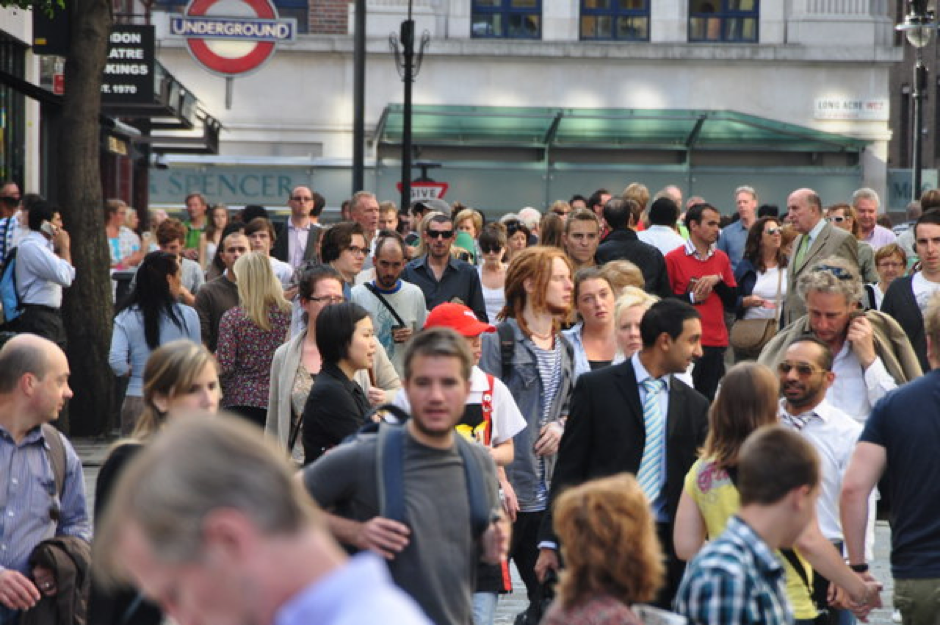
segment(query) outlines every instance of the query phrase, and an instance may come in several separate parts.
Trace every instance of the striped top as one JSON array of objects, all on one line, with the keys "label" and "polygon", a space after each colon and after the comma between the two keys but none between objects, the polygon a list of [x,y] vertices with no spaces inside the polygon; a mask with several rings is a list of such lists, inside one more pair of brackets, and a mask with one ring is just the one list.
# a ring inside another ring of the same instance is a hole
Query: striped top
[{"label": "striped top", "polygon": [[[551,417],[552,402],[559,389],[561,382],[561,337],[556,335],[552,349],[548,350],[543,349],[532,343],[537,362],[538,371],[544,392],[539,421],[540,426],[546,425]],[[524,509],[523,512],[544,510],[547,505],[548,497],[547,469],[544,456],[539,456],[539,477],[535,503],[531,510]]]}]

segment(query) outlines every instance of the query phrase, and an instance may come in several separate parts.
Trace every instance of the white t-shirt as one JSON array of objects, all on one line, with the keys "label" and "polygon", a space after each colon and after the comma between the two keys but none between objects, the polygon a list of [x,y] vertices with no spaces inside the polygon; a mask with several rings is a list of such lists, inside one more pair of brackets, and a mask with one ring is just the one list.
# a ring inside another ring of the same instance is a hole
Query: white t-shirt
[{"label": "white t-shirt", "polygon": [[[494,385],[492,403],[492,432],[491,441],[494,446],[508,441],[521,431],[526,428],[527,424],[509,390],[500,379],[494,377]],[[474,366],[471,373],[470,390],[466,403],[468,405],[478,405],[482,404],[484,393],[488,391],[489,385],[486,374],[478,366]],[[392,403],[410,413],[410,405],[406,392],[399,392]]]},{"label": "white t-shirt", "polygon": [[932,296],[940,290],[940,283],[929,281],[923,277],[922,272],[918,272],[913,275],[911,286],[913,293],[922,314],[926,312],[927,306]]},{"label": "white t-shirt", "polygon": [[757,279],[751,294],[760,298],[775,307],[750,307],[746,309],[744,319],[775,319],[776,311],[775,302],[777,297],[778,281],[778,275],[780,291],[779,301],[783,303],[787,294],[787,268],[773,267],[757,273]]},{"label": "white t-shirt", "polygon": [[[399,375],[403,377],[403,354],[407,343],[394,343],[391,329],[399,323],[385,305],[364,285],[358,285],[352,288],[350,300],[364,307],[371,315],[376,338],[382,344]],[[422,290],[413,284],[399,280],[399,289],[393,293],[381,293],[407,325],[416,333],[423,328],[427,315],[426,303]]]}]

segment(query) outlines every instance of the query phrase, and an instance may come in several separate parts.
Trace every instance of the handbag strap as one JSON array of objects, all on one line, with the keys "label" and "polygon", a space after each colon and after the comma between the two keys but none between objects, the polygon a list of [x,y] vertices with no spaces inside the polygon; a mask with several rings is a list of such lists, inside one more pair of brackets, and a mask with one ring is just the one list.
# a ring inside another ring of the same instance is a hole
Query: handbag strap
[{"label": "handbag strap", "polygon": [[777,288],[775,298],[775,326],[779,328],[781,312],[781,298],[782,276],[783,267],[778,264],[778,275]]},{"label": "handbag strap", "polygon": [[407,325],[400,316],[390,304],[373,284],[366,283],[365,286],[391,313],[400,326],[407,326]]}]

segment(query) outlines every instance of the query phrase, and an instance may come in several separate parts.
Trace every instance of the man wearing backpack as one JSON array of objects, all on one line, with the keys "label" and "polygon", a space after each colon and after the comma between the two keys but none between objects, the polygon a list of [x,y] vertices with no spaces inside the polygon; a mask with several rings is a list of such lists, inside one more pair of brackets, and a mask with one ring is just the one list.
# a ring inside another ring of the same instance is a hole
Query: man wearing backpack
[{"label": "man wearing backpack", "polygon": [[450,328],[431,328],[415,335],[404,354],[404,388],[412,408],[411,417],[403,426],[381,424],[378,434],[360,434],[354,441],[335,448],[305,469],[302,481],[315,500],[328,511],[327,524],[337,540],[356,550],[370,549],[386,558],[394,581],[417,601],[432,621],[440,625],[466,625],[471,622],[471,603],[477,562],[481,559],[496,564],[504,554],[508,539],[497,495],[495,465],[484,447],[466,442],[453,430],[464,414],[473,359],[464,339]]},{"label": "man wearing backpack", "polygon": [[50,595],[56,591],[53,581],[34,582],[48,572],[29,567],[30,554],[38,544],[55,536],[70,536],[89,541],[91,532],[86,507],[83,476],[80,460],[69,442],[48,424],[56,419],[66,400],[73,396],[68,384],[69,368],[65,354],[52,342],[31,334],[21,334],[9,340],[0,351],[0,464],[5,470],[0,504],[0,625],[16,622],[19,611],[34,607],[44,595]]}]

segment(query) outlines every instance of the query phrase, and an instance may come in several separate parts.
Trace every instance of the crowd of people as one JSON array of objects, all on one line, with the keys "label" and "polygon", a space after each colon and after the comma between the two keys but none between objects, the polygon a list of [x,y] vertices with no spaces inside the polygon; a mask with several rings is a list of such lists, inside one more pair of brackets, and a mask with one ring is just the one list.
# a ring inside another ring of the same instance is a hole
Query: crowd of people
[{"label": "crowd of people", "polygon": [[[529,603],[515,624],[651,624],[671,612],[695,624],[851,624],[882,605],[881,585],[869,572],[878,510],[890,518],[896,617],[906,625],[935,624],[940,610],[940,466],[937,462],[940,332],[940,191],[927,191],[895,232],[885,226],[878,194],[867,188],[828,208],[811,188],[792,191],[783,210],[760,203],[756,189],[742,185],[726,198],[684,198],[676,185],[652,194],[640,183],[553,203],[545,214],[531,207],[493,219],[461,203],[422,199],[403,211],[363,190],[344,203],[339,224],[319,223],[326,200],[303,185],[290,191],[287,221],[276,226],[263,206],[233,212],[194,193],[185,199],[188,220],[147,214],[145,237],[134,232],[138,216],[119,200],[104,207],[112,270],[134,272],[126,292],[117,289],[110,367],[125,382],[117,441],[98,476],[93,534],[77,456],[68,440],[49,426],[71,395],[60,304],[76,273],[58,208],[9,184],[0,187],[2,257],[15,274],[19,305],[3,327],[11,332],[0,354],[0,459],[7,491],[0,528],[0,625],[78,610],[90,625],[241,621],[283,625],[305,622],[493,625],[501,595],[523,592]],[[513,589],[509,565],[516,567],[523,587]]]}]

